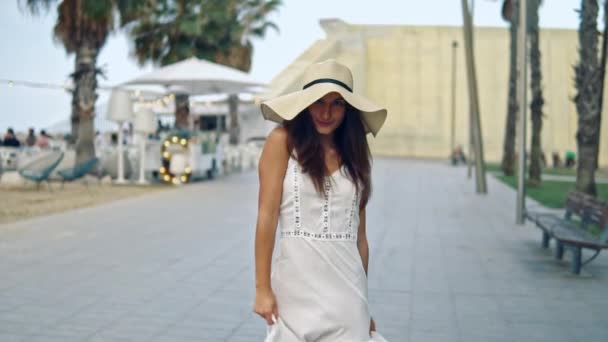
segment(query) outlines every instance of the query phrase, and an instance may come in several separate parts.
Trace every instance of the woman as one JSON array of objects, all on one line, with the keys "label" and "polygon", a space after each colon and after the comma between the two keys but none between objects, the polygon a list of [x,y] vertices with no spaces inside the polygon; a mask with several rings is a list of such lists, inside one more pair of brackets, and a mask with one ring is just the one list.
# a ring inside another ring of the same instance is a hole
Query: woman
[{"label": "woman", "polygon": [[[261,108],[265,118],[283,124],[269,134],[259,164],[260,187],[255,247],[256,269],[256,291],[254,309],[270,326],[267,341],[363,342],[370,341],[370,336],[375,327],[368,310],[367,293],[368,244],[366,238],[365,210],[371,191],[371,159],[365,132],[376,134],[386,119],[387,111],[353,93],[353,79],[349,68],[332,60],[310,66],[305,72],[303,90],[262,103]],[[271,263],[277,224],[282,228],[278,254],[271,274]]]},{"label": "woman", "polygon": [[41,130],[40,136],[36,139],[35,146],[40,147],[38,148],[45,149],[50,148],[50,137],[46,132],[45,130]]}]

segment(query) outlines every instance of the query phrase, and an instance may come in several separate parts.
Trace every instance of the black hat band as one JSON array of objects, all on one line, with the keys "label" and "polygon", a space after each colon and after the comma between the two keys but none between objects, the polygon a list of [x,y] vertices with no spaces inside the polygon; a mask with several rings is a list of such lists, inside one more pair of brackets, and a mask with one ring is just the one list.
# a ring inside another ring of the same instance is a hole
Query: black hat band
[{"label": "black hat band", "polygon": [[339,80],[327,78],[322,78],[324,79],[318,79],[311,82],[303,86],[303,89],[306,89],[316,84],[323,83],[332,83],[340,86],[346,89],[350,92],[352,93],[353,92],[351,88],[347,85]]}]

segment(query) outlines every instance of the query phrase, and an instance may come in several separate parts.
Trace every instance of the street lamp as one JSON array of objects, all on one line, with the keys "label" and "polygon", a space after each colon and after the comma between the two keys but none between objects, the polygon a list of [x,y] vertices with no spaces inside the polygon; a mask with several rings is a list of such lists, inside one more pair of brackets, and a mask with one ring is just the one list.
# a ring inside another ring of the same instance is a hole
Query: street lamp
[{"label": "street lamp", "polygon": [[526,15],[527,4],[527,0],[520,0],[519,5],[519,20],[517,44],[517,66],[518,74],[517,87],[519,115],[518,130],[519,143],[518,146],[518,177],[516,207],[516,220],[517,224],[524,224],[525,206],[525,181],[526,153],[525,149],[526,145],[526,123],[527,117],[526,113],[527,107],[526,90],[527,68],[526,58],[527,54],[527,19]]},{"label": "street lamp", "polygon": [[477,79],[474,61],[473,42],[473,34],[472,19],[467,0],[462,0],[463,27],[464,33],[465,53],[467,65],[467,76],[469,88],[469,101],[471,108],[472,124],[471,131],[474,144],[475,161],[476,191],[480,194],[487,194],[487,187],[484,160],[480,113],[479,110],[479,102],[477,84]]},{"label": "street lamp", "polygon": [[450,152],[453,159],[453,154],[455,150],[455,118],[456,96],[455,92],[456,88],[456,53],[458,46],[458,42],[454,40],[452,43],[452,59],[451,92],[451,145],[450,143],[451,148]]},{"label": "street lamp", "polygon": [[132,104],[129,92],[122,89],[114,89],[110,96],[106,117],[110,120],[116,122],[118,125],[118,144],[117,148],[118,156],[118,174],[115,183],[120,184],[126,183],[124,176],[124,166],[123,143],[123,127],[124,123],[132,120],[133,112]]},{"label": "street lamp", "polygon": [[139,177],[138,184],[144,185],[148,183],[145,178],[146,146],[148,135],[156,131],[155,113],[149,107],[141,107],[135,115],[134,130],[138,135],[138,139],[140,152],[139,165]]}]

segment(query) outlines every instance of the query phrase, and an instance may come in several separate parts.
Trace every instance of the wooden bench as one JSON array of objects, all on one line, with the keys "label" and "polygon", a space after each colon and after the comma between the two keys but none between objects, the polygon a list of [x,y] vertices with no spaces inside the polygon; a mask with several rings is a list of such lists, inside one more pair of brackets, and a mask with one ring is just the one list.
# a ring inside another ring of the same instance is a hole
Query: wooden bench
[{"label": "wooden bench", "polygon": [[[608,249],[608,204],[586,194],[572,191],[567,197],[565,214],[563,218],[554,214],[526,212],[526,218],[535,223],[543,232],[542,243],[543,248],[548,248],[551,239],[556,240],[556,248],[555,255],[558,260],[562,259],[565,250],[570,250],[572,254],[572,270],[573,274],[579,274],[582,267],[596,258],[603,249]],[[595,255],[582,262],[582,249],[589,249],[595,251]],[[598,231],[592,233],[593,228]]]}]

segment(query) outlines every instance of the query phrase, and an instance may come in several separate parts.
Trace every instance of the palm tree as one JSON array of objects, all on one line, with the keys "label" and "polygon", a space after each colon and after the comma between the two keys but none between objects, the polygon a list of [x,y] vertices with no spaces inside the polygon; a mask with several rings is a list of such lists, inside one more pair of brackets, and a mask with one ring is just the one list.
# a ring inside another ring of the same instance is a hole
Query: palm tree
[{"label": "palm tree", "polygon": [[[76,137],[76,162],[79,163],[94,156],[94,109],[97,96],[97,76],[103,72],[97,67],[97,58],[109,35],[116,27],[122,27],[134,19],[138,13],[139,6],[143,0],[109,0],[105,1],[93,0],[25,0],[28,9],[35,15],[49,11],[52,6],[57,4],[58,17],[54,29],[54,37],[62,43],[67,53],[75,55],[75,69],[71,75],[74,85],[72,93],[72,132]],[[119,23],[115,23],[116,17]]]},{"label": "palm tree", "polygon": [[243,0],[231,2],[236,4],[229,7],[231,12],[229,16],[230,20],[230,27],[237,29],[231,33],[231,43],[227,51],[220,51],[215,57],[215,61],[219,63],[231,66],[244,71],[249,71],[251,67],[251,58],[253,51],[252,38],[264,38],[269,29],[273,29],[278,32],[279,28],[276,24],[267,20],[267,17],[278,9],[282,4],[281,0]]},{"label": "palm tree", "polygon": [[542,163],[541,162],[542,157],[541,140],[542,119],[543,115],[542,111],[542,107],[544,103],[541,84],[542,79],[541,68],[541,54],[539,44],[539,20],[538,11],[542,0],[528,0],[528,34],[530,46],[530,62],[531,76],[530,83],[532,99],[530,104],[531,118],[532,123],[531,140],[530,165],[529,172],[529,184],[533,186],[538,186],[541,182]]},{"label": "palm tree", "polygon": [[[253,51],[252,38],[263,38],[270,27],[279,30],[275,24],[267,20],[267,16],[278,9],[283,2],[279,0],[184,0],[180,1],[158,0],[147,7],[141,20],[131,28],[130,35],[134,42],[134,53],[141,65],[149,61],[155,64],[167,65],[193,56],[230,66],[248,72],[251,66],[251,58]],[[176,127],[186,127],[188,114],[188,95],[176,96]],[[231,142],[235,140],[235,132],[238,132],[238,117],[235,106],[231,104]],[[229,101],[239,101],[233,95]]]},{"label": "palm tree", "polygon": [[578,160],[576,190],[596,196],[595,172],[597,167],[597,152],[599,144],[600,131],[599,127],[601,111],[600,107],[602,86],[601,69],[598,54],[598,35],[597,26],[598,4],[596,0],[581,0],[580,21],[578,33],[579,39],[579,61],[575,68],[575,82],[577,93],[574,100],[576,105],[578,116],[578,128],[576,136],[578,148]]},{"label": "palm tree", "polygon": [[504,175],[509,176],[514,175],[515,146],[516,128],[516,124],[518,109],[516,90],[517,78],[517,32],[519,11],[518,0],[504,0],[502,8],[502,18],[510,23],[510,54],[509,77],[509,84],[507,110],[507,114],[503,147],[503,155],[501,165]]},{"label": "palm tree", "polygon": [[[241,4],[241,6],[234,6],[230,8],[237,13],[231,14],[232,21],[231,26],[241,29],[232,36],[239,41],[233,41],[228,51],[220,51],[216,56],[216,62],[235,67],[244,71],[249,71],[251,66],[251,58],[253,51],[253,46],[250,40],[252,37],[263,38],[270,27],[278,31],[278,27],[273,23],[266,20],[267,16],[277,9],[281,4],[281,0],[248,0]],[[232,95],[228,98],[230,121],[229,133],[230,137],[229,142],[232,144],[238,144],[239,138],[240,126],[238,116],[238,96]]]}]

